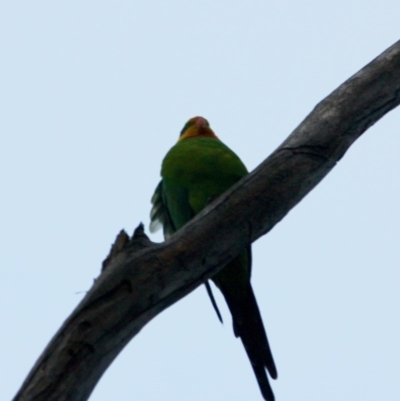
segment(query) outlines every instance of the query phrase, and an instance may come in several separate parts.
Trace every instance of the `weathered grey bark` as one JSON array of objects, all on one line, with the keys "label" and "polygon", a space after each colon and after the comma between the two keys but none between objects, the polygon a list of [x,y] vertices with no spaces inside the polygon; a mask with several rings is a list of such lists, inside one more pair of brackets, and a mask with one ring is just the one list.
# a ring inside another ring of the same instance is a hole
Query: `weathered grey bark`
[{"label": "weathered grey bark", "polygon": [[347,81],[320,103],[280,147],[253,172],[214,202],[179,232],[162,244],[150,243],[140,227],[131,241],[123,232],[119,236],[116,247],[105,268],[89,292],[56,334],[31,371],[14,400],[39,401],[86,400],[103,373],[122,349],[145,324],[160,312],[190,292],[219,270],[244,247],[272,229],[301,199],[319,183],[361,134],[400,102],[400,42],[398,42]]}]

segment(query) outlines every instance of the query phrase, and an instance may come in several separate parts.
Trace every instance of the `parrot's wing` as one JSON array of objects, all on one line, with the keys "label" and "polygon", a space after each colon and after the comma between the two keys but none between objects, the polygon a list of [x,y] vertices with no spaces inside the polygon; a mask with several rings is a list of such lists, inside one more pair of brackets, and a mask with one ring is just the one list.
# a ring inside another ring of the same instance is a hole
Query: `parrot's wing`
[{"label": "parrot's wing", "polygon": [[[153,205],[150,215],[151,219],[150,228],[150,232],[155,232],[163,226],[164,237],[167,238],[173,234],[177,230],[172,219],[170,211],[168,207],[168,202],[164,186],[163,180],[161,180],[156,189],[152,197],[151,202]],[[175,194],[180,201],[179,206],[180,212],[184,212],[184,220],[189,221],[194,215],[194,213],[190,207],[188,198],[187,191],[183,190],[177,191],[175,188]],[[209,283],[206,281],[205,286],[213,307],[221,323],[223,323],[222,317],[214,297]]]},{"label": "parrot's wing", "polygon": [[152,197],[151,202],[153,205],[150,215],[151,220],[150,227],[150,232],[154,233],[163,227],[164,235],[166,239],[173,234],[176,230],[173,224],[173,222],[164,198],[163,181],[161,180],[156,189]]}]

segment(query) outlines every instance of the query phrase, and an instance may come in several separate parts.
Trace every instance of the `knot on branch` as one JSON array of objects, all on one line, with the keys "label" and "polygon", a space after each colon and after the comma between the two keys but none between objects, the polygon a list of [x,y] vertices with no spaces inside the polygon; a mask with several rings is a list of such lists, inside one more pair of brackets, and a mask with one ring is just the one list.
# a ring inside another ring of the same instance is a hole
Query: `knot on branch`
[{"label": "knot on branch", "polygon": [[102,272],[108,267],[112,259],[119,253],[126,248],[130,240],[129,236],[128,235],[125,231],[126,230],[121,230],[117,236],[114,242],[111,247],[110,251],[108,255],[102,264]]},{"label": "knot on branch", "polygon": [[140,223],[133,233],[131,239],[123,228],[118,234],[114,242],[111,247],[110,251],[108,255],[103,262],[101,271],[103,272],[110,264],[113,259],[119,254],[123,251],[128,249],[133,252],[136,252],[145,248],[153,244],[145,233],[143,223]]}]

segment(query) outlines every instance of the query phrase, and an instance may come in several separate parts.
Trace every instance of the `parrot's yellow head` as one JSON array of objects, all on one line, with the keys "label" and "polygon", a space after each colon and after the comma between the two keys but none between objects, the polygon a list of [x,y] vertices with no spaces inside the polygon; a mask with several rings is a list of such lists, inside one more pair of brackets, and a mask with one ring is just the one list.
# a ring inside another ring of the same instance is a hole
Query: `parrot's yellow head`
[{"label": "parrot's yellow head", "polygon": [[215,134],[210,127],[209,122],[205,118],[197,116],[190,119],[185,125],[182,130],[180,134],[179,141],[190,138],[197,137],[208,137],[213,138],[218,140],[218,138]]}]

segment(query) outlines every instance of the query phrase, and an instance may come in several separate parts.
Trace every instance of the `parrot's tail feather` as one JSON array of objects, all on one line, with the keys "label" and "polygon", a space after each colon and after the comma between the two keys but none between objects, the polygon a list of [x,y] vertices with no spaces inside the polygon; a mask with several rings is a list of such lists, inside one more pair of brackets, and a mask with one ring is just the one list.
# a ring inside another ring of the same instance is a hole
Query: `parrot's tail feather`
[{"label": "parrot's tail feather", "polygon": [[242,341],[248,355],[251,361],[255,360],[264,365],[267,369],[272,379],[276,379],[278,375],[275,363],[272,354],[265,330],[259,310],[251,285],[249,283],[249,287],[244,302],[243,300],[241,319],[234,320],[235,330]]},{"label": "parrot's tail feather", "polygon": [[210,299],[213,307],[218,317],[219,321],[223,324],[223,320],[217,304],[215,299],[209,282],[207,281],[205,284],[206,289]]},{"label": "parrot's tail feather", "polygon": [[274,401],[275,399],[273,392],[265,372],[265,368],[262,366],[253,366],[253,370],[255,374],[260,390],[263,396],[264,400],[269,401]]},{"label": "parrot's tail feather", "polygon": [[277,371],[258,307],[253,291],[249,282],[249,286],[245,295],[241,297],[240,303],[235,300],[226,299],[232,314],[234,330],[236,336],[241,338],[243,344],[250,361],[261,391],[265,400],[270,401],[274,401],[274,396],[265,369],[267,369],[271,378],[277,379]]}]

